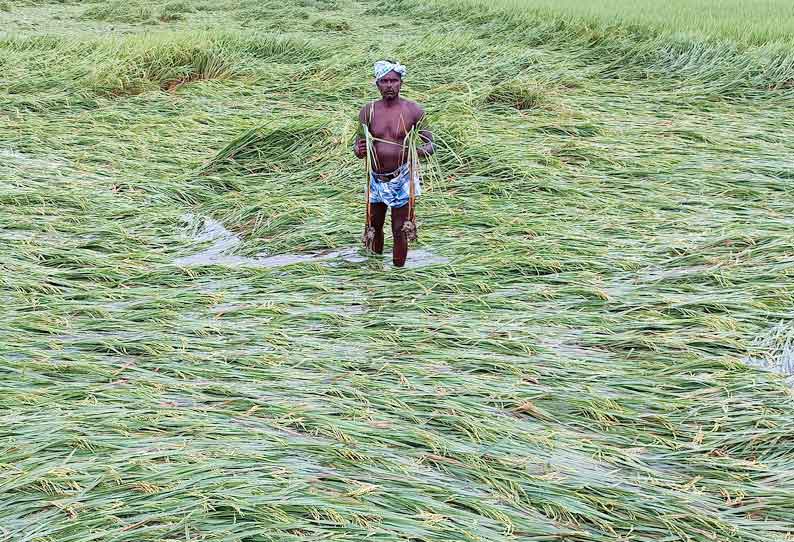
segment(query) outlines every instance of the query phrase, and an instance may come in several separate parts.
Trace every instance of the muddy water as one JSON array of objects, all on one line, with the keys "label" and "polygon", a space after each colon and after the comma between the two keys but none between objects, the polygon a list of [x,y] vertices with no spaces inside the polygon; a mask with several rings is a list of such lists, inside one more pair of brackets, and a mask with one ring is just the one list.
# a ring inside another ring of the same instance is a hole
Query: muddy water
[{"label": "muddy water", "polygon": [[[300,263],[328,262],[332,265],[342,262],[357,263],[365,262],[369,259],[360,249],[353,247],[335,250],[304,253],[269,255],[265,253],[251,257],[233,255],[234,250],[242,243],[241,238],[228,230],[218,221],[208,217],[199,217],[187,213],[182,218],[188,225],[189,234],[196,243],[211,243],[205,249],[195,254],[174,259],[174,264],[182,266],[201,266],[216,265],[232,267],[244,267],[267,268],[280,267]],[[444,264],[450,262],[447,258],[436,255],[427,250],[410,250],[406,264],[407,269],[436,264]]]}]

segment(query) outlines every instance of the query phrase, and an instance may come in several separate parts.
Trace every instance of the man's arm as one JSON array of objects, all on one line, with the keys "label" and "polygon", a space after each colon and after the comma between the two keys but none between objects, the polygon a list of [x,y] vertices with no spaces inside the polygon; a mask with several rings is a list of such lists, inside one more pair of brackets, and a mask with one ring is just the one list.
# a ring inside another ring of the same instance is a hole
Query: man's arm
[{"label": "man's arm", "polygon": [[418,147],[417,151],[419,156],[423,157],[427,157],[431,155],[435,152],[435,147],[432,132],[428,129],[422,127],[425,117],[425,113],[422,107],[417,104],[416,120],[414,125],[419,128],[419,132],[420,140],[424,143]]}]

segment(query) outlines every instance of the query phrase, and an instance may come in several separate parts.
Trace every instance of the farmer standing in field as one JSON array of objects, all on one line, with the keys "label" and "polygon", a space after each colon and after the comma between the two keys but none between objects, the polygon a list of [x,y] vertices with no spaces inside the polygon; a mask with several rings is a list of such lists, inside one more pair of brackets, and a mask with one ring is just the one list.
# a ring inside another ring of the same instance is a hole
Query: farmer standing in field
[{"label": "farmer standing in field", "polygon": [[[430,156],[434,151],[432,134],[419,126],[425,115],[423,108],[418,104],[400,97],[401,85],[407,69],[397,62],[380,61],[374,64],[375,83],[381,95],[381,99],[364,106],[359,113],[360,123],[365,126],[370,136],[371,146],[372,169],[369,180],[368,217],[364,243],[375,253],[382,254],[384,242],[384,227],[387,209],[391,208],[391,225],[394,243],[393,250],[393,264],[398,267],[404,266],[407,257],[409,237],[415,238],[415,225],[412,214],[413,206],[411,179],[413,173],[413,197],[420,194],[420,178],[409,155],[408,135],[414,128],[418,131],[420,143],[415,153],[421,157]],[[359,158],[367,158],[367,140],[358,136],[354,146],[354,153]]]}]

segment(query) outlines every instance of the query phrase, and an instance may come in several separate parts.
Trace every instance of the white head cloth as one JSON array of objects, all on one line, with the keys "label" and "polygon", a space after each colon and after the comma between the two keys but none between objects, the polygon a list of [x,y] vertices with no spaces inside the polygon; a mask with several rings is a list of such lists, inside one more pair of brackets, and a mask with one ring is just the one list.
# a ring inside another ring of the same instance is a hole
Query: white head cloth
[{"label": "white head cloth", "polygon": [[388,61],[381,60],[374,64],[375,80],[376,83],[387,74],[392,71],[398,73],[403,79],[405,76],[407,71],[406,67],[398,62],[392,63]]}]

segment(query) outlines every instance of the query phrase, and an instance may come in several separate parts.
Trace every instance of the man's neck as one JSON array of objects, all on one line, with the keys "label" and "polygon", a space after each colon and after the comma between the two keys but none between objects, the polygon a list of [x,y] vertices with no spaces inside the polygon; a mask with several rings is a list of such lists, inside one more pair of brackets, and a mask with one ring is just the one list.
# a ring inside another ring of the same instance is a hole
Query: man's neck
[{"label": "man's neck", "polygon": [[399,105],[402,99],[398,96],[394,98],[382,98],[381,101],[385,107],[389,108],[391,107],[395,107]]}]

